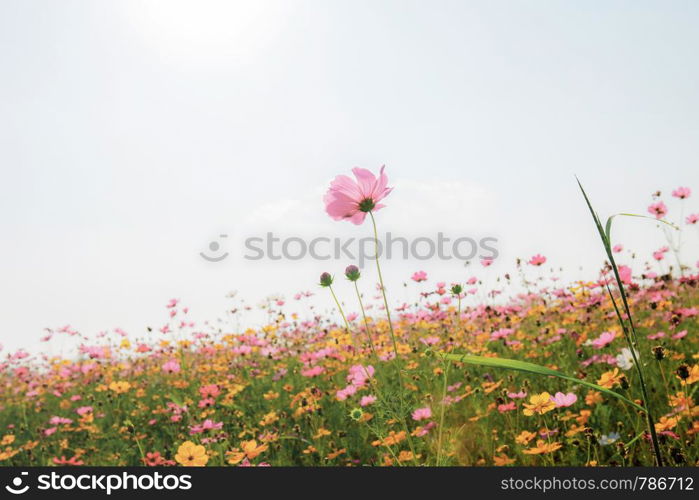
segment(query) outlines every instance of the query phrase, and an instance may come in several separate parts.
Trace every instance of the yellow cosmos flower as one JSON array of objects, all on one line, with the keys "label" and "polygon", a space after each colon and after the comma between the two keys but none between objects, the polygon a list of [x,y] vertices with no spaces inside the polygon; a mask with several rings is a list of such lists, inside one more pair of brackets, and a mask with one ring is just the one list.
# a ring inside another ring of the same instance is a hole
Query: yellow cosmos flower
[{"label": "yellow cosmos flower", "polygon": [[201,445],[197,445],[190,441],[185,441],[178,449],[175,459],[178,463],[184,466],[203,466],[207,463],[209,458],[206,453],[206,449]]},{"label": "yellow cosmos flower", "polygon": [[112,382],[109,386],[109,389],[118,394],[122,394],[128,392],[131,387],[131,383],[124,381],[114,381],[116,382]]},{"label": "yellow cosmos flower", "polygon": [[555,403],[551,401],[551,395],[547,392],[543,392],[543,393],[531,396],[529,404],[525,403],[523,405],[525,408],[523,412],[527,417],[536,414],[542,415],[556,408]]}]

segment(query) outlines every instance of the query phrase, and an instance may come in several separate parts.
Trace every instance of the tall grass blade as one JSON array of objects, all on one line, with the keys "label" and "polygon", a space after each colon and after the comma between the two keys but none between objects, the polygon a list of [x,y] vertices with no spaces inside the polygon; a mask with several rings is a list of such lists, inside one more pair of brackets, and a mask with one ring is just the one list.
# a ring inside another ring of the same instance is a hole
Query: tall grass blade
[{"label": "tall grass blade", "polygon": [[[610,239],[612,220],[613,216],[607,220],[606,229],[603,228],[598,215],[594,210],[588,197],[579,179],[575,178],[586,202],[597,228],[610,264],[612,268],[623,305],[626,318],[623,318],[610,291],[611,298],[619,322],[623,330],[632,355],[639,378],[647,419],[657,465],[662,466],[663,462],[653,416],[649,404],[649,399],[642,367],[634,350],[638,348],[638,339],[623,283],[620,277],[619,271],[613,255]],[[631,336],[629,336],[625,321],[627,321],[630,328]]]},{"label": "tall grass blade", "polygon": [[580,384],[616,398],[628,404],[638,410],[645,413],[646,409],[618,393],[593,383],[582,380],[577,378],[537,364],[511,359],[449,353],[437,353],[443,359],[475,365],[509,369],[529,373],[545,376],[553,376]]}]

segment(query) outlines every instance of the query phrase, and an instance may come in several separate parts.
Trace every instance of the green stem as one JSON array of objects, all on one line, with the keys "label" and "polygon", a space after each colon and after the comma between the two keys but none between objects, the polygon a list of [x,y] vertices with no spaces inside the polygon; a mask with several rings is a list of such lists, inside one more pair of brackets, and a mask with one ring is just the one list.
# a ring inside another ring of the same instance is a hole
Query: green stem
[{"label": "green stem", "polygon": [[[375,258],[377,267],[377,271],[385,308],[392,342],[397,362],[399,359],[399,354],[395,335],[390,314],[390,309],[387,298],[379,260],[378,241],[378,235],[376,223],[372,212],[368,212],[372,221],[375,243]],[[399,369],[399,379],[402,388],[402,375]]]},{"label": "green stem", "polygon": [[354,281],[354,286],[360,307],[362,314],[363,320],[365,327],[366,333],[370,348],[374,357],[378,359],[378,356],[375,350],[372,338],[364,308],[363,303],[360,292],[359,292],[357,283],[358,282]]},{"label": "green stem", "polygon": [[448,374],[450,363],[445,363],[446,365],[444,368],[444,374],[443,387],[442,398],[440,402],[440,418],[438,438],[438,448],[437,452],[436,465],[439,466],[441,465],[442,445],[444,422],[446,401],[448,382]]},{"label": "green stem", "polygon": [[350,333],[350,327],[343,310],[332,288],[332,286],[328,286],[329,289],[336,304],[344,322],[347,332]]},{"label": "green stem", "polygon": [[642,370],[640,363],[635,350],[635,345],[637,345],[635,329],[629,308],[626,300],[622,282],[618,276],[616,265],[612,262],[624,305],[626,309],[626,314],[634,336],[634,342],[632,342],[625,323],[618,308],[615,300],[608,286],[607,287],[611,300],[620,323],[631,352],[640,382],[646,415],[656,460],[656,465],[660,467],[663,466],[663,462],[660,447],[655,428],[654,419],[652,413]]},{"label": "green stem", "polygon": [[397,365],[399,388],[399,395],[400,407],[399,418],[402,422],[405,431],[409,446],[413,454],[413,460],[417,462],[417,457],[405,416],[404,386],[402,368],[402,362],[399,353],[395,334],[391,318],[390,311],[381,270],[379,255],[379,244],[377,227],[373,213],[370,211],[368,212],[372,222],[375,245],[375,258],[378,276],[387,317],[388,324],[394,351]]}]

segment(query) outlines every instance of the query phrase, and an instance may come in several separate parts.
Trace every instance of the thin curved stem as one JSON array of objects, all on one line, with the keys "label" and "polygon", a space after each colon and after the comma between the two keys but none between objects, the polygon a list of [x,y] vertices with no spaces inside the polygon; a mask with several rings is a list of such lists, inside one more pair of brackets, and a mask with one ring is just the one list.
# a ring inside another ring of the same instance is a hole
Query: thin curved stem
[{"label": "thin curved stem", "polygon": [[378,359],[378,356],[375,350],[372,338],[364,308],[362,298],[361,300],[361,295],[358,289],[357,280],[354,281],[354,286],[362,314],[363,320],[365,327],[366,333],[370,348],[374,357]]},{"label": "thin curved stem", "polygon": [[[396,358],[399,361],[399,355],[395,333],[393,327],[390,313],[390,309],[387,298],[379,260],[378,241],[378,235],[376,223],[372,212],[368,212],[372,221],[375,243],[375,259],[377,267],[377,271],[383,299],[387,317],[389,329]],[[400,382],[402,387],[402,375],[400,375]]]}]

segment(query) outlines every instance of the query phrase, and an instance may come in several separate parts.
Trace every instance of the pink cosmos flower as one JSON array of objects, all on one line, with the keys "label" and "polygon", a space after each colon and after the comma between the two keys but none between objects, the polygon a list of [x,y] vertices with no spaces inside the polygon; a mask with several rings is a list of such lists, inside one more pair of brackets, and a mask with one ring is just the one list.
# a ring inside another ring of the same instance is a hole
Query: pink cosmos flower
[{"label": "pink cosmos flower", "polygon": [[208,430],[218,430],[222,428],[224,422],[215,422],[210,419],[206,419],[202,424],[194,425],[190,426],[190,435],[194,435],[197,434],[202,433]]},{"label": "pink cosmos flower", "polygon": [[672,196],[682,199],[688,198],[691,194],[691,189],[687,187],[678,187],[678,188],[672,191]]},{"label": "pink cosmos flower", "polygon": [[682,330],[682,331],[675,333],[677,334],[672,335],[672,339],[678,340],[686,336],[687,334],[687,330]]},{"label": "pink cosmos flower", "polygon": [[469,285],[475,285],[477,282],[478,281],[476,277],[474,276],[473,276],[469,278],[466,283]]},{"label": "pink cosmos flower", "polygon": [[363,386],[368,378],[373,377],[375,370],[373,366],[369,365],[365,367],[362,365],[354,365],[347,371],[349,372],[346,378],[350,384],[358,387]]},{"label": "pink cosmos flower", "polygon": [[510,401],[509,403],[497,405],[499,406],[497,408],[500,413],[505,413],[509,411],[513,411],[516,410],[516,405],[514,401]]},{"label": "pink cosmos flower", "polygon": [[413,420],[417,421],[424,420],[431,418],[432,414],[431,410],[428,406],[423,408],[419,408],[414,411],[413,410],[412,416]]},{"label": "pink cosmos flower", "polygon": [[163,372],[168,373],[176,373],[180,372],[181,369],[179,363],[175,360],[169,360],[169,361],[163,364],[162,368]]},{"label": "pink cosmos flower", "polygon": [[424,344],[429,346],[437,344],[439,342],[440,338],[436,336],[427,336],[429,337],[420,338],[419,341]]},{"label": "pink cosmos flower", "polygon": [[324,368],[323,367],[319,365],[315,365],[315,366],[301,370],[301,375],[305,377],[314,377],[320,375],[324,372]]},{"label": "pink cosmos flower", "polygon": [[363,396],[360,401],[360,406],[364,407],[368,406],[372,404],[376,401],[376,397],[372,395],[367,395],[369,396]]},{"label": "pink cosmos flower", "polygon": [[691,225],[696,224],[699,220],[699,213],[694,213],[696,214],[690,214],[690,215],[686,217],[686,223]]},{"label": "pink cosmos flower", "polygon": [[554,396],[551,396],[550,400],[558,407],[568,407],[573,405],[577,401],[577,397],[574,393],[570,392],[566,394],[561,392],[557,392]]},{"label": "pink cosmos flower", "polygon": [[481,259],[480,262],[483,267],[488,267],[492,265],[494,261],[494,259],[492,258],[483,258],[485,259]]},{"label": "pink cosmos flower", "polygon": [[427,279],[427,273],[424,271],[416,271],[411,277],[412,280],[416,282],[420,282],[428,280]]},{"label": "pink cosmos flower", "polygon": [[523,391],[521,391],[516,393],[514,392],[508,392],[507,395],[509,398],[514,399],[522,399],[526,397],[527,395],[527,393]]},{"label": "pink cosmos flower", "polygon": [[658,219],[662,219],[667,213],[667,206],[661,201],[652,204],[647,208],[648,212],[655,216],[657,220]]},{"label": "pink cosmos flower", "polygon": [[537,255],[532,256],[530,260],[528,262],[529,264],[535,266],[539,266],[543,265],[546,261],[546,257],[539,254],[535,254]]},{"label": "pink cosmos flower", "polygon": [[612,332],[603,332],[598,338],[594,339],[591,343],[596,349],[600,349],[610,344],[614,339],[616,335]]},{"label": "pink cosmos flower", "polygon": [[199,401],[198,406],[200,408],[207,408],[211,407],[215,405],[215,401],[214,399],[209,397],[210,398],[204,398]]},{"label": "pink cosmos flower", "polygon": [[623,245],[619,244],[618,244],[613,247],[613,252],[615,253],[619,253],[624,250],[622,249],[624,248]]},{"label": "pink cosmos flower", "polygon": [[619,265],[621,266],[618,266],[619,275],[622,282],[622,283],[626,284],[630,284],[632,280],[632,270],[630,267],[623,265]]},{"label": "pink cosmos flower", "polygon": [[346,400],[348,397],[356,393],[358,388],[354,385],[348,385],[343,389],[339,390],[336,392],[336,396],[337,400],[342,401]]},{"label": "pink cosmos flower", "polygon": [[93,412],[93,407],[91,406],[84,406],[76,409],[76,413],[81,416],[88,414]]},{"label": "pink cosmos flower", "polygon": [[329,216],[335,220],[348,220],[357,225],[361,224],[366,217],[366,213],[377,210],[383,207],[379,202],[391,192],[392,188],[387,187],[388,179],[384,172],[385,166],[381,166],[378,179],[367,169],[356,167],[352,169],[356,182],[347,176],[339,175],[333,180],[324,198],[325,208]]},{"label": "pink cosmos flower", "polygon": [[53,416],[48,422],[52,425],[64,425],[62,424],[68,425],[72,423],[74,421],[71,419],[57,416]]},{"label": "pink cosmos flower", "polygon": [[663,252],[659,250],[658,251],[654,251],[652,255],[653,257],[656,261],[660,261],[664,259],[664,252]]},{"label": "pink cosmos flower", "polygon": [[220,387],[216,384],[208,384],[210,385],[200,386],[199,391],[200,395],[205,398],[208,397],[217,397],[221,392]]}]

